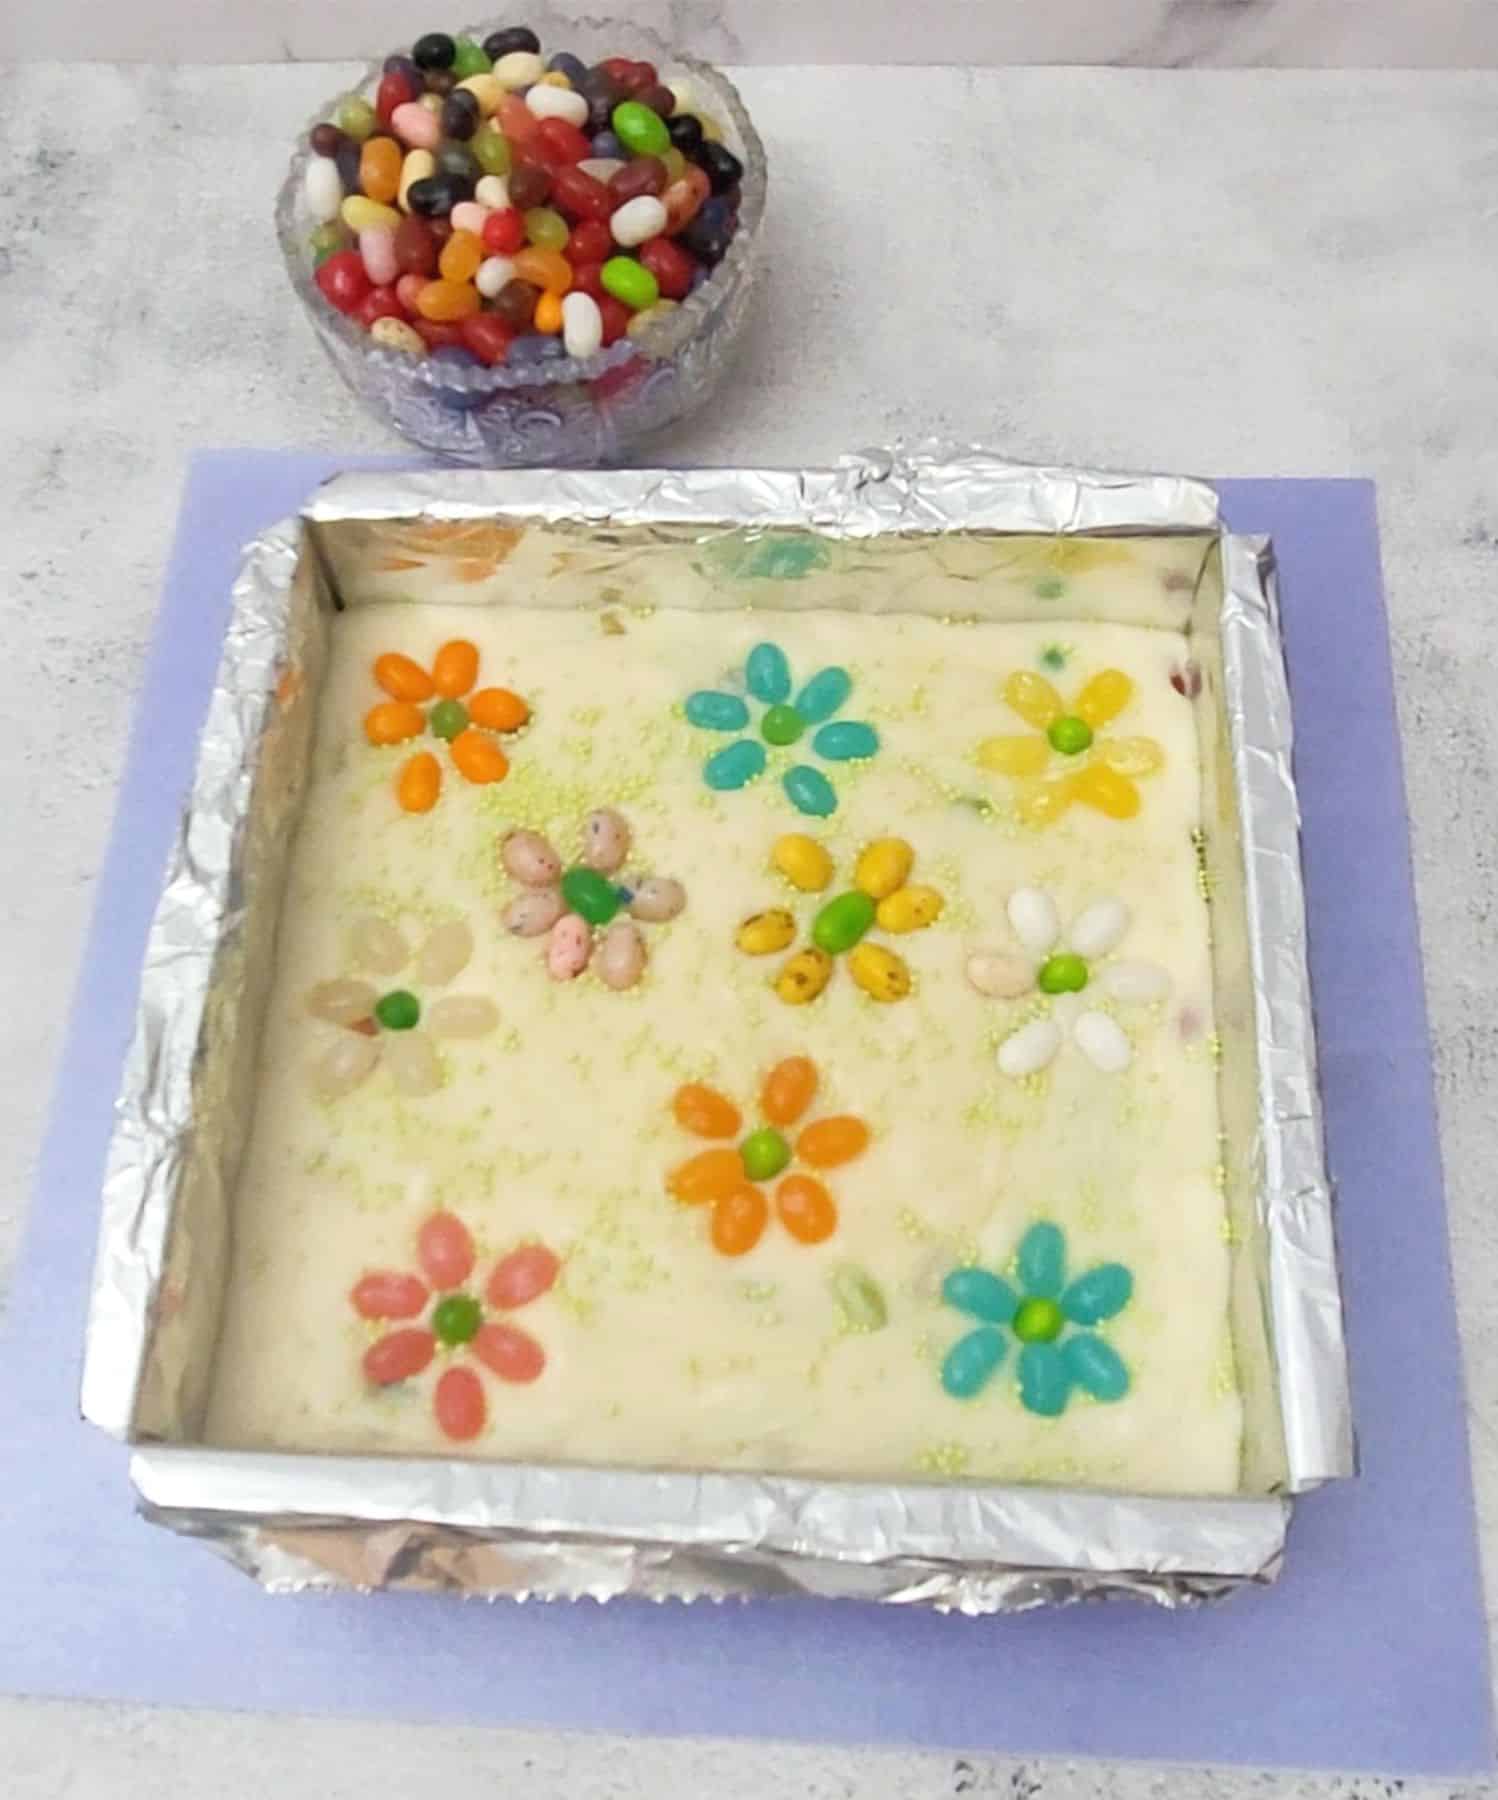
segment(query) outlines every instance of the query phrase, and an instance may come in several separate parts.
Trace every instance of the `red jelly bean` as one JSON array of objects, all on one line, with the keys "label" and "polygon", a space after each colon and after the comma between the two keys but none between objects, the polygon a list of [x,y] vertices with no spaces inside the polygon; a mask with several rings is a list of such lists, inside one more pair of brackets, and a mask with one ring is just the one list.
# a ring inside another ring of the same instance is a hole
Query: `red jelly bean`
[{"label": "red jelly bean", "polygon": [[613,238],[607,224],[595,219],[584,219],[575,226],[570,234],[564,253],[575,269],[578,264],[601,264],[614,254]]},{"label": "red jelly bean", "polygon": [[358,252],[350,250],[335,253],[316,270],[315,281],[325,298],[336,308],[346,314],[353,314],[370,291],[371,285]]},{"label": "red jelly bean", "polygon": [[544,205],[550,195],[553,177],[550,167],[528,156],[517,156],[507,182],[512,205],[522,212]]},{"label": "red jelly bean", "polygon": [[630,309],[614,296],[605,292],[601,296],[595,295],[601,313],[603,329],[602,342],[605,347],[611,345],[625,335],[633,314]]},{"label": "red jelly bean", "polygon": [[512,255],[522,247],[526,240],[526,229],[523,216],[517,208],[505,207],[491,212],[485,220],[481,235],[483,245],[487,253],[494,255]]},{"label": "red jelly bean", "polygon": [[495,116],[494,122],[498,129],[509,141],[513,150],[521,150],[533,142],[539,129],[540,119],[517,94],[508,93],[502,101]]},{"label": "red jelly bean", "polygon": [[365,1378],[372,1383],[381,1386],[405,1380],[423,1371],[430,1363],[435,1352],[436,1342],[433,1332],[418,1328],[405,1328],[388,1334],[380,1339],[365,1352],[362,1365]]},{"label": "red jelly bean", "polygon": [[614,56],[602,60],[598,66],[607,72],[616,83],[620,81],[624,73],[634,66],[631,59],[621,56]]},{"label": "red jelly bean", "polygon": [[494,365],[505,361],[514,333],[504,320],[496,314],[482,312],[471,316],[461,322],[462,344],[487,364]]},{"label": "red jelly bean", "polygon": [[455,1288],[461,1285],[472,1271],[474,1260],[474,1247],[468,1230],[456,1216],[447,1212],[438,1212],[429,1217],[420,1228],[417,1240],[418,1260],[429,1279],[439,1290]]},{"label": "red jelly bean", "polygon": [[597,260],[573,264],[573,275],[571,291],[578,291],[588,294],[601,304],[606,292],[602,285],[601,277],[602,263]]},{"label": "red jelly bean", "polygon": [[590,141],[580,128],[568,121],[558,117],[550,117],[542,120],[537,129],[532,147],[559,165],[566,166],[577,163],[593,155]]},{"label": "red jelly bean", "polygon": [[404,217],[395,229],[393,246],[397,267],[401,272],[433,277],[437,270],[439,250],[427,221],[417,215]]},{"label": "red jelly bean", "polygon": [[489,1323],[481,1326],[472,1343],[473,1352],[496,1376],[513,1383],[527,1383],[535,1380],[545,1369],[545,1355],[541,1345],[527,1333],[516,1326],[500,1323]]},{"label": "red jelly bean", "polygon": [[408,316],[415,316],[418,310],[418,297],[428,278],[415,273],[400,275],[395,285],[397,295]]},{"label": "red jelly bean", "polygon": [[408,315],[395,286],[378,286],[373,288],[355,310],[353,316],[368,329],[381,317],[393,317],[405,319]]},{"label": "red jelly bean", "polygon": [[468,1441],[478,1436],[486,1422],[487,1411],[482,1384],[476,1373],[468,1368],[460,1366],[448,1369],[438,1381],[434,1395],[434,1410],[439,1426],[446,1436],[456,1441]]},{"label": "red jelly bean", "polygon": [[668,183],[668,175],[664,162],[652,155],[641,155],[628,161],[610,177],[608,187],[615,207],[621,206],[630,200],[643,195],[657,196],[663,193]]},{"label": "red jelly bean", "polygon": [[402,71],[389,71],[383,75],[376,91],[375,108],[380,123],[388,125],[396,108],[418,98],[418,91]]},{"label": "red jelly bean", "polygon": [[409,321],[430,349],[453,347],[465,347],[460,323],[451,321],[435,321],[416,316]]},{"label": "red jelly bean", "polygon": [[361,1317],[369,1319],[404,1319],[419,1316],[429,1296],[427,1287],[417,1276],[399,1271],[375,1271],[363,1276],[351,1292],[352,1304]]},{"label": "red jelly bean", "polygon": [[553,179],[550,197],[553,205],[571,219],[606,222],[617,204],[608,187],[582,170],[569,165],[559,169]]},{"label": "red jelly bean", "polygon": [[625,61],[623,68],[615,74],[615,79],[627,95],[634,97],[659,84],[658,72],[652,63],[641,61]]},{"label": "red jelly bean", "polygon": [[670,238],[660,236],[643,243],[638,252],[638,261],[655,277],[662,296],[678,301],[685,298],[690,290],[692,277],[697,267],[696,260]]},{"label": "red jelly bean", "polygon": [[512,1310],[524,1305],[548,1291],[554,1283],[560,1270],[560,1261],[553,1251],[541,1245],[526,1245],[508,1254],[496,1266],[486,1287],[486,1296],[494,1306]]}]

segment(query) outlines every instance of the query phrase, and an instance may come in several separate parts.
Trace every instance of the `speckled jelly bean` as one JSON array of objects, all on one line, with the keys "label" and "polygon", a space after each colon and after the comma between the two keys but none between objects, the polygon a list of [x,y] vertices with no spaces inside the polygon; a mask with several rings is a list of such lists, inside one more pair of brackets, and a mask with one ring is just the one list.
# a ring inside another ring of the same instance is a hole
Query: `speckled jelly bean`
[{"label": "speckled jelly bean", "polygon": [[890,1003],[904,998],[911,992],[912,978],[908,966],[899,955],[880,944],[864,942],[854,948],[848,957],[848,967],[854,981],[871,999],[881,1003]]},{"label": "speckled jelly bean", "polygon": [[610,924],[603,934],[594,958],[595,971],[606,986],[616,991],[624,991],[636,985],[642,977],[646,963],[646,949],[644,940],[636,925],[630,920],[619,919]]},{"label": "speckled jelly bean", "polygon": [[709,787],[717,791],[734,791],[742,788],[764,772],[766,764],[766,752],[760,744],[749,739],[742,739],[717,752],[706,761],[703,767],[704,780]]},{"label": "speckled jelly bean", "polygon": [[794,916],[786,909],[772,908],[753,914],[740,925],[735,937],[736,946],[746,954],[755,956],[774,953],[789,947],[796,935],[797,928]]},{"label": "speckled jelly bean", "polygon": [[501,845],[501,860],[506,870],[513,878],[530,887],[541,888],[555,886],[560,880],[562,869],[560,859],[544,837],[532,830],[518,829],[507,834]]},{"label": "speckled jelly bean", "polygon": [[590,869],[610,875],[619,869],[628,855],[631,841],[630,827],[621,814],[612,808],[602,808],[591,812],[585,820],[583,830],[583,860]]},{"label": "speckled jelly bean", "polygon": [[581,974],[589,962],[593,947],[593,934],[590,924],[576,912],[567,912],[560,917],[551,929],[547,940],[546,963],[548,974],[555,980],[571,980]]},{"label": "speckled jelly bean", "polygon": [[656,923],[669,921],[679,915],[685,906],[686,894],[682,884],[674,879],[663,877],[648,877],[638,884],[629,903],[629,910],[632,916],[643,921]]},{"label": "speckled jelly bean", "polygon": [[693,725],[704,729],[727,732],[736,732],[746,727],[749,721],[748,707],[740,697],[722,692],[700,690],[688,696],[684,709],[687,720]]},{"label": "speckled jelly bean", "polygon": [[605,262],[601,272],[601,280],[605,290],[633,311],[643,310],[655,304],[659,297],[658,285],[654,276],[632,257],[616,256]]},{"label": "speckled jelly bean", "polygon": [[837,808],[836,792],[825,775],[808,765],[796,765],[783,776],[783,789],[797,810],[808,816],[823,817],[831,815]]},{"label": "speckled jelly bean", "polygon": [[805,1004],[815,1000],[827,987],[835,966],[834,959],[826,953],[813,947],[798,952],[788,960],[775,979],[775,990],[781,1001],[791,1005]]},{"label": "speckled jelly bean", "polygon": [[536,937],[548,933],[567,909],[558,886],[530,891],[520,895],[509,904],[503,915],[503,922],[506,929],[518,937]]},{"label": "speckled jelly bean", "polygon": [[928,886],[908,884],[879,901],[876,910],[876,921],[880,928],[893,934],[901,935],[927,928],[940,917],[944,907],[944,899],[940,892]]},{"label": "speckled jelly bean", "polygon": [[[771,854],[772,865],[802,892],[819,892],[825,890],[833,875],[833,861],[827,850],[813,839],[802,834],[786,834],[776,841]],[[857,885],[865,887],[860,880]]]}]

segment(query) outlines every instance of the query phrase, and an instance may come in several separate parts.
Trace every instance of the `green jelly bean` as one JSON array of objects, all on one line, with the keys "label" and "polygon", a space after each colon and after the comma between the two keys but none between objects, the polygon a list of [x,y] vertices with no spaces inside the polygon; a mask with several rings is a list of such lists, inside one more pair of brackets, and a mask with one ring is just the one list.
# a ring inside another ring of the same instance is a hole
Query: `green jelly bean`
[{"label": "green jelly bean", "polygon": [[605,876],[590,868],[576,867],[564,874],[561,883],[561,894],[566,905],[588,923],[595,926],[604,926],[613,919],[622,904],[617,889]]},{"label": "green jelly bean", "polygon": [[1007,1348],[1004,1336],[994,1327],[983,1326],[967,1334],[954,1345],[943,1362],[941,1378],[945,1391],[954,1398],[970,1399],[980,1392],[1004,1359]]},{"label": "green jelly bean", "polygon": [[852,690],[852,680],[847,670],[838,666],[830,666],[818,672],[808,681],[795,701],[796,710],[807,724],[821,724],[832,716],[847,700]]},{"label": "green jelly bean", "polygon": [[508,139],[489,121],[484,121],[469,141],[468,147],[484,172],[491,175],[507,176],[511,170],[512,157]]},{"label": "green jelly bean", "polygon": [[656,277],[639,262],[628,256],[614,256],[603,264],[600,279],[605,290],[633,311],[642,311],[654,305],[659,298],[659,287]]},{"label": "green jelly bean", "polygon": [[523,214],[528,241],[538,248],[561,250],[566,243],[570,234],[568,225],[559,213],[548,207],[533,207]]},{"label": "green jelly bean", "polygon": [[774,1128],[764,1127],[750,1134],[739,1149],[746,1176],[753,1181],[765,1181],[775,1178],[788,1164],[791,1157],[790,1147],[784,1136]]},{"label": "green jelly bean", "polygon": [[338,220],[318,225],[309,236],[308,244],[315,257],[321,259],[349,246],[350,240],[348,232]]},{"label": "green jelly bean", "polygon": [[812,749],[819,755],[831,761],[848,761],[871,758],[879,749],[879,737],[874,727],[862,722],[839,721],[822,726],[813,737]]},{"label": "green jelly bean", "polygon": [[797,810],[809,816],[826,817],[837,809],[836,791],[825,775],[808,765],[796,765],[786,773],[783,779],[784,790]]},{"label": "green jelly bean", "polygon": [[451,68],[456,81],[461,81],[473,76],[489,72],[493,64],[478,43],[466,37],[460,37],[456,40],[455,55]]},{"label": "green jelly bean", "polygon": [[387,1030],[400,1031],[412,1029],[418,1024],[420,1016],[420,1004],[415,995],[407,990],[392,990],[376,1001],[374,1015],[378,1023]]},{"label": "green jelly bean", "polygon": [[632,156],[662,156],[670,148],[671,140],[665,123],[655,111],[638,101],[628,99],[615,107],[611,117],[612,130]]},{"label": "green jelly bean", "polygon": [[1052,721],[1046,735],[1051,745],[1058,753],[1069,756],[1077,755],[1087,750],[1093,742],[1093,731],[1086,721],[1073,715],[1064,715]]},{"label": "green jelly bean", "polygon": [[749,711],[744,701],[736,695],[713,691],[699,690],[690,695],[685,704],[685,715],[690,723],[701,728],[720,731],[735,731],[743,729],[748,723]]},{"label": "green jelly bean", "polygon": [[450,741],[466,728],[469,722],[469,716],[466,708],[460,701],[453,699],[442,699],[432,709],[427,720],[431,730],[438,738]]},{"label": "green jelly bean", "polygon": [[476,1298],[464,1293],[452,1293],[441,1299],[434,1308],[431,1318],[432,1329],[440,1342],[452,1347],[470,1342],[476,1335],[482,1322],[482,1309]]},{"label": "green jelly bean", "polygon": [[777,705],[788,700],[791,689],[791,675],[789,665],[783,651],[774,643],[762,642],[752,649],[745,664],[745,679],[750,692],[756,698],[768,705]]},{"label": "green jelly bean", "polygon": [[734,791],[742,788],[764,771],[766,763],[766,753],[760,744],[751,739],[742,739],[717,752],[704,763],[703,774],[707,785],[717,791]]},{"label": "green jelly bean", "polygon": [[1043,993],[1054,995],[1070,992],[1081,992],[1088,984],[1089,972],[1086,960],[1073,953],[1059,953],[1049,957],[1041,966],[1036,977],[1037,985]]},{"label": "green jelly bean", "polygon": [[772,706],[766,711],[761,722],[761,732],[767,742],[776,746],[786,746],[796,741],[802,734],[804,727],[799,716],[791,706],[781,704]]},{"label": "green jelly bean", "polygon": [[812,927],[812,938],[817,947],[829,955],[839,955],[849,950],[860,941],[874,922],[876,905],[871,897],[856,889],[839,896],[824,905],[817,914]]},{"label": "green jelly bean", "polygon": [[854,1264],[844,1264],[831,1277],[832,1292],[852,1329],[867,1331],[879,1330],[887,1324],[888,1314],[886,1302],[880,1286],[865,1270]]},{"label": "green jelly bean", "polygon": [[374,107],[360,95],[348,95],[339,105],[335,113],[334,123],[356,142],[362,142],[372,134],[378,121]]},{"label": "green jelly bean", "polygon": [[1026,1343],[1049,1343],[1059,1336],[1064,1324],[1064,1317],[1060,1306],[1055,1300],[1039,1296],[1031,1296],[1022,1301],[1013,1317],[1012,1328],[1019,1339]]}]

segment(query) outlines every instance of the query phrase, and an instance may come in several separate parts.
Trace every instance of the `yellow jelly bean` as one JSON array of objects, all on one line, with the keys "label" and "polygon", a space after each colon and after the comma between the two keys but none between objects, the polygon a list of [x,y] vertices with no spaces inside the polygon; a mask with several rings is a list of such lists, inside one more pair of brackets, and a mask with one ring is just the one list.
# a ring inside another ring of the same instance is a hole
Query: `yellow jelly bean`
[{"label": "yellow jelly bean", "polygon": [[408,191],[413,182],[427,178],[436,173],[436,163],[434,153],[425,149],[412,149],[406,155],[402,163],[396,203],[402,212],[410,212]]},{"label": "yellow jelly bean", "polygon": [[886,838],[873,841],[862,851],[855,866],[854,879],[856,888],[877,901],[882,901],[902,886],[910,874],[914,861],[914,851],[906,841],[898,838]]},{"label": "yellow jelly bean", "polygon": [[1051,823],[1067,810],[1075,797],[1072,778],[1036,781],[1026,784],[1016,797],[1016,807],[1021,820],[1027,824],[1042,826]]},{"label": "yellow jelly bean", "polygon": [[794,1005],[805,1004],[816,999],[826,987],[833,971],[833,958],[812,947],[799,952],[787,961],[775,980],[775,991],[784,1003]]},{"label": "yellow jelly bean", "polygon": [[790,912],[782,909],[770,909],[751,916],[742,923],[737,932],[735,941],[739,949],[749,955],[765,955],[784,949],[793,941],[796,930],[795,920]]},{"label": "yellow jelly bean", "polygon": [[771,854],[772,865],[794,886],[804,892],[821,892],[828,886],[834,872],[832,859],[823,846],[805,834],[787,834],[776,841]]},{"label": "yellow jelly bean", "polygon": [[1074,799],[1114,819],[1127,819],[1139,813],[1141,802],[1139,792],[1133,780],[1100,761],[1094,761],[1072,778],[1070,785]]},{"label": "yellow jelly bean", "polygon": [[944,907],[944,897],[932,887],[915,885],[900,888],[880,901],[876,909],[876,920],[879,926],[893,934],[903,934],[927,927],[939,917]]},{"label": "yellow jelly bean", "polygon": [[1117,716],[1128,703],[1134,690],[1134,682],[1122,671],[1110,668],[1102,671],[1088,681],[1077,696],[1074,713],[1095,729],[1107,723]]},{"label": "yellow jelly bean", "polygon": [[991,737],[979,744],[976,755],[979,765],[998,774],[1016,777],[1031,777],[1042,774],[1050,759],[1050,747],[1045,737],[1038,735],[1006,736]]},{"label": "yellow jelly bean", "polygon": [[486,119],[497,111],[507,92],[503,84],[490,73],[480,73],[458,82],[458,88],[472,93],[479,104],[481,115]]},{"label": "yellow jelly bean", "polygon": [[876,1002],[892,1002],[907,996],[912,988],[910,970],[901,957],[880,945],[865,942],[860,944],[848,956],[848,967],[857,985]]},{"label": "yellow jelly bean", "polygon": [[1164,752],[1158,743],[1148,738],[1109,738],[1098,741],[1095,758],[1123,776],[1142,776],[1157,772],[1164,764]]},{"label": "yellow jelly bean", "polygon": [[395,208],[377,202],[364,195],[348,195],[343,201],[340,210],[342,221],[354,232],[380,228],[393,229],[401,223],[401,215]]},{"label": "yellow jelly bean", "polygon": [[1060,696],[1052,684],[1043,677],[1029,671],[1016,671],[1003,683],[1002,694],[1005,702],[1026,722],[1042,732],[1066,710]]},{"label": "yellow jelly bean", "polygon": [[427,345],[414,328],[404,321],[392,316],[386,316],[376,320],[370,328],[370,337],[373,342],[387,349],[399,350],[418,358],[425,357],[428,353]]}]

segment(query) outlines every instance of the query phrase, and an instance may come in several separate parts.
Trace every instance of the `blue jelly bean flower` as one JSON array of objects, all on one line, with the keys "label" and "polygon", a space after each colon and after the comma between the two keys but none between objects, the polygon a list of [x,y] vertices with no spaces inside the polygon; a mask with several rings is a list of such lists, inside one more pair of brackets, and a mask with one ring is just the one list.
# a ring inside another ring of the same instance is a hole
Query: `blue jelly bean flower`
[{"label": "blue jelly bean flower", "polygon": [[[809,731],[808,748],[815,757],[832,764],[868,760],[881,747],[877,730],[866,722],[836,717],[851,695],[853,682],[847,670],[834,664],[815,672],[797,692],[789,661],[780,646],[766,640],[753,647],[743,669],[743,682],[748,698],[732,691],[698,690],[688,696],[683,709],[688,722],[699,729],[724,734],[751,733],[709,754],[703,766],[704,781],[712,789],[725,792],[743,788],[767,767],[766,744],[779,750],[801,742]],[[782,776],[783,789],[797,811],[812,817],[828,817],[838,806],[837,790],[828,775],[808,762],[796,762]],[[763,708],[756,723],[752,720],[751,701]]]},{"label": "blue jelly bean flower", "polygon": [[1126,1364],[1105,1339],[1089,1328],[1113,1318],[1128,1304],[1133,1292],[1133,1275],[1120,1263],[1102,1263],[1068,1281],[1065,1237],[1055,1223],[1039,1222],[1028,1230],[1018,1246],[1014,1284],[982,1267],[965,1265],[950,1272],[942,1285],[942,1300],[977,1323],[948,1352],[941,1367],[942,1386],[951,1397],[967,1401],[981,1393],[1007,1358],[1010,1336],[1020,1344],[1017,1370],[1021,1403],[1031,1412],[1042,1417],[1060,1416],[1077,1389],[1102,1402],[1116,1402],[1129,1391],[1130,1375]]}]

